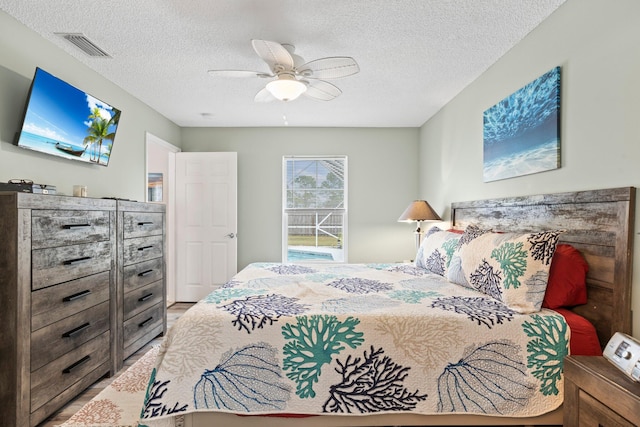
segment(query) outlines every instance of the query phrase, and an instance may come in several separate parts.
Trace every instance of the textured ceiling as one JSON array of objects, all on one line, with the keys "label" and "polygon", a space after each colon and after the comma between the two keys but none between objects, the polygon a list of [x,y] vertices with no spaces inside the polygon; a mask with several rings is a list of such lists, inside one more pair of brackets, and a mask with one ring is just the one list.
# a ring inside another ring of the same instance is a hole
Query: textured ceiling
[{"label": "textured ceiling", "polygon": [[[180,126],[229,127],[272,126],[288,126],[347,127],[419,127],[553,12],[564,0],[334,0],[314,1],[292,0],[113,0],[104,3],[73,0],[0,0],[1,9]],[[326,56],[351,56],[359,63],[360,74],[331,81],[344,92],[333,101],[319,101],[303,97],[291,102],[254,103],[253,97],[267,82],[262,79],[213,78],[206,71],[210,69],[238,69],[268,71],[268,67],[252,50],[250,39],[262,39],[295,45],[296,53],[307,61]],[[61,32],[82,33],[113,58],[91,58],[56,34]]]}]

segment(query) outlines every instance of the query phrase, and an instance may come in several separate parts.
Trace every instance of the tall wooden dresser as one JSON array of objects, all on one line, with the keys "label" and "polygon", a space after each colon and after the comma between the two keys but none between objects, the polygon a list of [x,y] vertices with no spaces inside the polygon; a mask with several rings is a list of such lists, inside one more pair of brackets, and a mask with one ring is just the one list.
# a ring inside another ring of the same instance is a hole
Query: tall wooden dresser
[{"label": "tall wooden dresser", "polygon": [[108,200],[9,192],[0,192],[0,408],[3,426],[35,426],[101,377],[115,371],[116,290],[116,201]]},{"label": "tall wooden dresser", "polygon": [[116,365],[121,368],[124,360],[158,335],[166,332],[166,309],[165,250],[165,206],[160,204],[142,203],[118,200],[117,205],[117,238],[118,252],[117,297],[117,321],[118,329]]}]

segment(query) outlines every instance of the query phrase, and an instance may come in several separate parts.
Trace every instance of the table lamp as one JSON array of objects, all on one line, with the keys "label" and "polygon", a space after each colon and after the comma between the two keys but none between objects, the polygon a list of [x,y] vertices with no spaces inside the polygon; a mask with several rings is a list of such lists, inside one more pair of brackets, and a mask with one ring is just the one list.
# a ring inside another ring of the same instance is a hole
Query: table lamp
[{"label": "table lamp", "polygon": [[406,209],[398,219],[399,222],[417,222],[415,233],[416,245],[416,251],[419,249],[424,232],[421,229],[421,221],[439,221],[442,219],[425,200],[414,200]]}]

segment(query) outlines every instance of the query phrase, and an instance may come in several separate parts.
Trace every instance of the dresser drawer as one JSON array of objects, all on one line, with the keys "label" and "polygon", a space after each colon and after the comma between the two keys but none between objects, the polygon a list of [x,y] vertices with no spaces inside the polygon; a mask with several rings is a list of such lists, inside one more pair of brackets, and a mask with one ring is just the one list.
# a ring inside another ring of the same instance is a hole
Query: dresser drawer
[{"label": "dresser drawer", "polygon": [[156,258],[163,257],[163,236],[159,236],[143,237],[139,238],[125,239],[123,246],[123,255],[124,265],[128,265]]},{"label": "dresser drawer", "polygon": [[67,282],[33,292],[31,298],[31,330],[34,331],[71,315],[108,300],[110,296],[109,292],[110,272],[106,271],[98,274]]},{"label": "dresser drawer", "polygon": [[622,417],[606,405],[594,398],[584,391],[580,390],[579,395],[579,425],[584,426],[604,426],[627,427],[636,427],[638,426]]},{"label": "dresser drawer", "polygon": [[95,306],[40,329],[31,335],[31,371],[35,370],[66,353],[78,346],[104,332],[109,330],[109,301],[104,302]]},{"label": "dresser drawer", "polygon": [[[137,340],[141,338],[158,326],[163,325],[163,309],[162,304],[159,304],[139,314],[124,322],[124,347],[125,349]],[[153,337],[149,337],[150,341]]]},{"label": "dresser drawer", "polygon": [[155,259],[135,264],[124,267],[123,271],[124,285],[124,292],[126,293],[132,290],[159,280],[163,278],[163,258],[157,258]]},{"label": "dresser drawer", "polygon": [[31,373],[31,412],[33,412],[101,365],[109,362],[109,332],[105,332],[74,350],[66,354],[37,370]]},{"label": "dresser drawer", "polygon": [[124,320],[128,319],[145,310],[165,300],[164,297],[163,280],[158,281],[137,289],[125,294],[124,299]]},{"label": "dresser drawer", "polygon": [[110,240],[110,213],[106,211],[48,210],[32,210],[32,248],[35,249],[70,245]]},{"label": "dresser drawer", "polygon": [[32,250],[32,291],[59,283],[94,274],[111,269],[111,261],[112,242],[102,242],[36,250]]},{"label": "dresser drawer", "polygon": [[124,212],[123,217],[124,239],[150,236],[163,234],[163,213],[130,212]]}]

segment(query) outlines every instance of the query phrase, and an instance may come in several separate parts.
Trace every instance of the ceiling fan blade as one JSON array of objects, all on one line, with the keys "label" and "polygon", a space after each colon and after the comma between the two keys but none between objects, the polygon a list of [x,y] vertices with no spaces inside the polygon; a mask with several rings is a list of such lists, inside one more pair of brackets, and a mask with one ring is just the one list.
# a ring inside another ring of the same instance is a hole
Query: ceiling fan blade
[{"label": "ceiling fan blade", "polygon": [[293,60],[294,66],[294,68],[297,68],[303,65],[306,61],[300,56],[295,53],[295,46],[291,44],[282,44],[283,47],[288,51],[291,56]]},{"label": "ceiling fan blade", "polygon": [[267,63],[274,74],[279,71],[292,69],[294,66],[294,61],[290,53],[285,47],[278,43],[270,41],[253,39],[252,41],[252,45],[256,53]]},{"label": "ceiling fan blade", "polygon": [[265,88],[261,89],[256,95],[254,99],[255,102],[262,103],[271,102],[276,100],[276,98]]},{"label": "ceiling fan blade", "polygon": [[315,80],[310,82],[304,82],[307,83],[307,90],[303,94],[309,97],[320,100],[328,101],[333,99],[340,95],[342,92],[339,88],[332,84],[321,80]]},{"label": "ceiling fan blade", "polygon": [[311,61],[298,68],[298,73],[305,77],[323,79],[331,79],[349,76],[359,72],[359,66],[353,58],[349,57],[328,57]]},{"label": "ceiling fan blade", "polygon": [[253,77],[266,78],[270,77],[274,77],[273,75],[266,73],[254,71],[244,70],[209,70],[208,72],[210,76],[217,77],[230,77],[234,78],[238,77],[240,78]]}]

